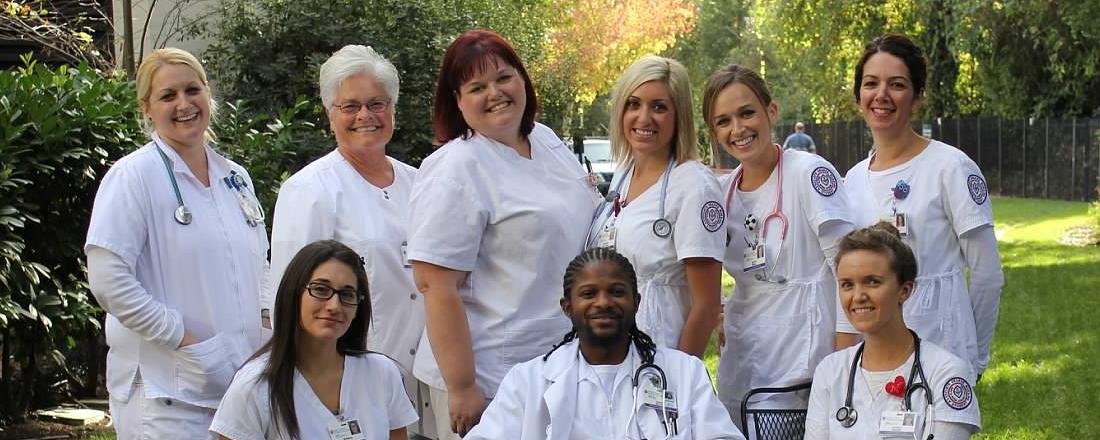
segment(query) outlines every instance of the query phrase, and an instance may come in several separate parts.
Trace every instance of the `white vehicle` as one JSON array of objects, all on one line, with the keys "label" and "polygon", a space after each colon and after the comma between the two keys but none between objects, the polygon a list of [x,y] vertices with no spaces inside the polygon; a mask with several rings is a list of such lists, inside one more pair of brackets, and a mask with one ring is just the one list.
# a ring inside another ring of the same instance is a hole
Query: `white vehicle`
[{"label": "white vehicle", "polygon": [[598,180],[598,188],[602,194],[606,194],[617,164],[612,157],[610,141],[606,138],[597,138],[593,137],[583,139],[583,148],[578,150],[581,161],[589,172],[594,174]]}]

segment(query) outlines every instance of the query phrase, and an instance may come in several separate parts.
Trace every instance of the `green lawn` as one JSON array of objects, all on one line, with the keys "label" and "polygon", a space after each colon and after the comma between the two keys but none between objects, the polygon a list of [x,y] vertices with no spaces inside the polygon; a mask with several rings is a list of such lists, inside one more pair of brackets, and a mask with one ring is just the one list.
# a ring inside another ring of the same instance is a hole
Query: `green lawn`
[{"label": "green lawn", "polygon": [[[1086,222],[1086,203],[994,197],[993,202],[997,232],[1006,279],[990,365],[977,389],[983,422],[983,434],[976,438],[991,440],[1080,439],[1100,439],[1100,380],[1094,379],[1100,359],[1100,248],[1063,246],[1057,240],[1066,228]],[[713,375],[717,359],[712,346],[705,357]]]}]

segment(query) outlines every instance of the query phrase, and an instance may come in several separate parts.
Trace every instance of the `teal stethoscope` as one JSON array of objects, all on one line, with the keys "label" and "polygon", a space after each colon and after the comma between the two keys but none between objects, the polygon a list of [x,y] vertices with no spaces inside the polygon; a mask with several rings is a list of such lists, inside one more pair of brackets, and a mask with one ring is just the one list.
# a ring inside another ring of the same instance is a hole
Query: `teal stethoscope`
[{"label": "teal stethoscope", "polygon": [[[221,180],[227,187],[236,191],[240,207],[247,223],[252,228],[264,222],[264,214],[259,204],[246,196],[243,189],[247,187],[247,182],[235,170]],[[179,186],[172,167],[172,163],[160,146],[161,142],[159,137],[154,136],[154,146],[163,162],[178,205],[173,214],[175,221],[181,225],[188,225],[192,223],[193,215],[183,200]]]},{"label": "teal stethoscope", "polygon": [[[668,238],[672,231],[672,224],[667,218],[665,209],[668,183],[671,171],[675,165],[675,157],[671,157],[661,180],[661,191],[659,205],[659,217],[653,223],[652,228],[653,234],[659,238]],[[607,213],[610,205],[610,216],[617,216],[625,204],[621,200],[621,191],[626,177],[625,173],[623,178],[618,181],[615,188],[608,193],[600,207],[595,213],[594,220],[602,219]],[[635,167],[632,161],[626,169],[628,174]],[[590,243],[592,238],[592,231],[591,229],[585,243]],[[601,226],[608,227],[605,220]],[[593,229],[599,230],[599,226]]]}]

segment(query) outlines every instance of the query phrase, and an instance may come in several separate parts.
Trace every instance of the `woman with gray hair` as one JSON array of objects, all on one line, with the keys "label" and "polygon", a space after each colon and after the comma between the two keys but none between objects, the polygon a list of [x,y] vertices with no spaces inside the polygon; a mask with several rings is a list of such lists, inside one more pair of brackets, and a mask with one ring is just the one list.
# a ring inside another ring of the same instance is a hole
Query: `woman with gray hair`
[{"label": "woman with gray hair", "polygon": [[592,226],[588,247],[611,247],[629,259],[637,271],[642,302],[637,316],[639,328],[651,336],[658,346],[677,349],[701,358],[719,317],[725,215],[718,183],[709,169],[699,161],[689,79],[686,69],[678,61],[656,56],[646,56],[630,65],[616,83],[612,95],[612,119],[609,124],[612,152],[620,165],[611,182],[613,200],[609,209],[602,209]]},{"label": "woman with gray hair", "polygon": [[[392,138],[395,122],[395,107],[399,93],[399,75],[393,64],[369,47],[349,44],[335,53],[320,67],[319,90],[336,144],[334,150],[295,173],[280,188],[274,214],[271,244],[271,286],[277,286],[290,259],[305,245],[318,240],[331,239],[344,243],[364,258],[373,315],[367,337],[367,349],[390,356],[399,364],[409,394],[420,412],[426,407],[420,403],[422,385],[410,373],[424,325],[422,299],[413,282],[411,268],[406,257],[406,230],[410,192],[416,176],[416,169],[386,155],[386,147]],[[269,310],[274,303],[274,289],[268,289],[262,305]],[[428,435],[413,425],[410,431]]]}]

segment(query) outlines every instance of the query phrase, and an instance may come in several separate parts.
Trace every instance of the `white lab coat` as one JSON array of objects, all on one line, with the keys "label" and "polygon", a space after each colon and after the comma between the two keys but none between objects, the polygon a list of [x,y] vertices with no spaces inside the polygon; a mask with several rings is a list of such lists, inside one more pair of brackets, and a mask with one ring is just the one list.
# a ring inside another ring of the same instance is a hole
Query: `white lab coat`
[{"label": "white lab coat", "polygon": [[[516,365],[505,378],[496,397],[483,414],[479,423],[464,439],[568,440],[580,438],[607,439],[637,438],[662,439],[666,436],[657,411],[644,406],[643,398],[634,401],[631,380],[641,360],[632,342],[628,356],[616,379],[611,403],[581,357],[578,340],[557,348],[545,362],[541,357]],[[678,434],[670,438],[693,439],[744,439],[715,395],[706,369],[699,359],[675,350],[658,347],[653,362],[663,370],[678,407]],[[637,411],[636,417],[644,435],[640,436],[633,422],[629,423],[632,411]]]},{"label": "white lab coat", "polygon": [[[856,372],[851,403],[858,413],[856,424],[849,428],[843,427],[835,418],[837,410],[844,405],[852,362],[859,345],[831,354],[822,361],[815,371],[807,415],[805,440],[841,439],[878,439],[880,418],[883,413],[902,410],[902,398],[891,395],[882,390],[870,390],[867,382],[860,370]],[[940,422],[965,424],[973,434],[981,430],[980,410],[977,399],[972,387],[975,375],[968,363],[933,343],[921,341],[921,363],[933,394],[934,421]],[[912,399],[913,412],[926,415],[927,401],[923,391],[914,391]],[[907,383],[914,359],[913,355],[897,370]]]},{"label": "white lab coat", "polygon": [[[781,222],[774,217],[769,221],[766,239],[767,268],[748,272],[744,270],[744,251],[755,238],[746,226],[746,217],[751,213],[756,220],[755,232],[761,232],[766,217],[775,207],[779,175],[775,170],[762,186],[751,192],[736,190],[730,201],[727,229],[730,238],[724,263],[726,271],[736,280],[734,293],[724,303],[726,344],[720,355],[718,371],[718,394],[733,414],[737,412],[745,394],[752,388],[789,386],[809,380],[817,363],[833,350],[837,305],[836,281],[829,260],[835,238],[822,239],[824,225],[838,222],[850,230],[851,217],[847,200],[834,168],[820,156],[796,150],[783,150],[783,190],[782,211],[788,219],[787,239],[781,240]],[[728,191],[736,175],[736,171],[719,179],[723,188]],[[785,283],[757,280],[755,275],[764,270],[771,280],[786,279]],[[787,405],[780,396],[761,397],[780,405]]]},{"label": "white lab coat", "polygon": [[[571,327],[557,303],[562,296],[562,280],[567,264],[583,249],[585,234],[600,196],[567,146],[547,127],[538,123],[528,138],[531,145],[531,159],[522,158],[513,148],[476,133],[468,139],[456,138],[423,161],[411,198],[408,259],[470,273],[459,290],[466,312],[472,341],[477,382],[487,397],[492,397],[510,367],[548,351]],[[428,338],[423,337],[414,362],[414,376],[436,389],[447,390],[431,349]]]},{"label": "white lab coat", "polygon": [[[183,200],[194,216],[191,225],[177,224],[173,215],[178,205],[164,164],[152,142],[117,161],[103,178],[94,203],[85,250],[106,249],[120,258],[130,270],[119,274],[89,274],[93,280],[110,279],[107,289],[97,288],[98,282],[92,282],[92,292],[107,313],[106,340],[110,348],[107,359],[107,388],[113,399],[128,401],[135,376],[140,368],[145,398],[169,398],[206,408],[216,408],[235,371],[252,355],[261,343],[259,295],[266,268],[267,237],[263,222],[253,227],[245,222],[237,192],[223,181],[233,170],[244,178],[243,196],[255,201],[255,188],[245,169],[206,147],[210,185],[204,188],[173,148],[160,144],[171,163]],[[202,342],[177,349],[186,329]]]},{"label": "white lab coat", "polygon": [[[938,141],[931,141],[925,150],[905,163],[883,171],[869,171],[870,157],[855,165],[846,176],[845,187],[849,190],[857,227],[871,226],[895,208],[907,216],[908,236],[903,239],[913,250],[918,262],[918,275],[914,292],[904,306],[906,323],[926,340],[940,345],[969,362],[980,372],[986,368],[1004,278],[995,244],[981,251],[984,255],[965,256],[960,243],[965,233],[993,225],[991,202],[985,180],[976,164],[960,150]],[[902,179],[911,188],[908,196],[901,200],[894,199],[891,189]],[[983,264],[970,268],[974,281],[968,291],[964,269],[975,256]],[[842,315],[838,330],[855,332]]]},{"label": "white lab coat", "polygon": [[[665,218],[672,224],[672,234],[662,239],[654,234],[654,222],[660,218],[663,177],[627,204],[616,217],[609,206],[593,224],[588,246],[598,246],[600,231],[612,224],[615,229],[615,249],[631,262],[636,272],[642,301],[639,307],[637,321],[639,328],[651,336],[658,346],[678,348],[681,333],[692,303],[683,260],[689,258],[710,258],[720,262],[723,258],[725,238],[725,210],[722,204],[721,191],[713,173],[698,161],[687,161],[674,167],[669,175],[665,202]],[[633,167],[623,167],[616,172],[611,184],[624,198],[629,188]]]},{"label": "white lab coat", "polygon": [[[340,391],[340,416],[334,415],[315,394],[308,381],[295,369],[293,392],[295,414],[299,427],[299,439],[330,439],[328,427],[355,419],[365,439],[388,439],[390,430],[403,428],[417,421],[417,415],[404,390],[400,373],[394,362],[378,353],[368,353],[359,356],[347,355],[344,359],[344,368]],[[269,365],[270,355],[266,354],[244,366],[237,374],[211,424],[210,431],[235,440],[262,440],[271,438],[288,439],[284,426],[274,424],[270,396],[270,384],[262,378],[263,369]]]},{"label": "white lab coat", "polygon": [[395,360],[410,379],[414,356],[424,329],[423,300],[413,281],[411,268],[405,257],[409,202],[416,175],[416,169],[389,157],[394,173],[394,182],[386,188],[379,188],[367,182],[336,149],[293,174],[280,188],[274,214],[271,244],[271,287],[265,300],[265,307],[273,307],[275,293],[287,265],[302,247],[317,240],[332,239],[344,243],[364,258],[368,279],[372,312],[371,323],[367,337],[368,349],[382,353]]}]

